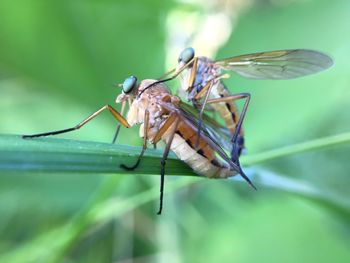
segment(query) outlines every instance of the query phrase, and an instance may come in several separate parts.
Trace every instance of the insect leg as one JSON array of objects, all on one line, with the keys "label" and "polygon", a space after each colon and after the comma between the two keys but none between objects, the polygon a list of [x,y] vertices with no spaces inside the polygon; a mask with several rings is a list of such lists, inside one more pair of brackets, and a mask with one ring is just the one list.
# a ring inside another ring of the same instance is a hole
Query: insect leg
[{"label": "insect leg", "polygon": [[196,147],[198,146],[200,136],[201,128],[202,124],[203,114],[205,108],[211,92],[211,90],[215,81],[217,81],[222,78],[226,78],[230,75],[226,74],[222,74],[217,77],[210,79],[202,89],[198,92],[194,98],[194,101],[198,101],[199,100],[204,96],[205,96],[204,100],[201,106],[201,108],[199,114],[198,132],[196,133],[198,134],[197,138]]},{"label": "insect leg", "polygon": [[126,119],[118,112],[115,109],[109,105],[105,105],[97,111],[85,119],[77,125],[71,128],[55,131],[30,135],[23,135],[22,138],[31,138],[44,136],[55,135],[64,133],[76,130],[80,128],[98,115],[105,110],[108,109],[113,116],[124,126],[127,128],[131,127],[130,126]]},{"label": "insect leg", "polygon": [[[206,84],[200,92],[202,97],[204,93],[203,89],[204,90],[206,91],[205,96],[204,102],[203,103],[199,112],[199,121],[198,125],[197,134],[196,148],[198,147],[199,143],[201,130],[202,124],[203,113],[206,105],[209,98],[209,96],[211,91],[212,85],[213,87],[214,80],[211,80]],[[195,99],[196,100],[198,100],[200,98],[196,96]],[[197,96],[199,94],[198,92]],[[203,94],[202,92],[203,90]]]},{"label": "insect leg", "polygon": [[167,129],[160,129],[155,137],[156,138],[161,138],[164,133],[173,125],[168,138],[161,162],[161,173],[160,192],[160,198],[159,211],[156,213],[159,215],[161,214],[163,205],[164,182],[165,172],[165,166],[172,142],[178,126],[180,119],[174,112],[167,120],[161,128],[165,127]]},{"label": "insect leg", "polygon": [[[112,142],[112,144],[114,144],[118,136],[121,126],[121,125],[119,122],[116,127],[116,129]],[[120,115],[123,115],[125,109],[126,101],[123,101],[122,104],[121,108]]]},{"label": "insect leg", "polygon": [[234,162],[238,162],[238,157],[239,153],[238,151],[239,147],[237,147],[238,141],[238,136],[241,129],[244,118],[250,101],[251,95],[248,93],[242,93],[238,94],[221,98],[207,100],[207,104],[210,104],[224,102],[234,100],[242,99],[246,99],[239,119],[236,125],[234,133],[231,138],[231,142],[233,143],[233,146],[231,154],[232,159]]},{"label": "insect leg", "polygon": [[130,167],[123,164],[119,165],[123,168],[127,170],[134,170],[139,164],[142,158],[144,153],[147,148],[147,141],[148,137],[147,135],[149,128],[149,111],[147,110],[145,111],[144,122],[144,135],[143,146],[140,154],[136,162],[133,166],[130,166]]},{"label": "insect leg", "polygon": [[195,84],[195,79],[197,71],[198,59],[198,57],[195,57],[193,63],[192,69],[191,70],[191,74],[189,79],[188,92],[191,92],[193,88],[194,82]]},{"label": "insect leg", "polygon": [[208,89],[212,88],[211,87],[214,83],[215,82],[221,79],[228,78],[231,76],[227,73],[224,74],[221,74],[208,80],[205,86],[195,95],[194,100],[200,100],[203,96],[207,94]]},{"label": "insect leg", "polygon": [[178,117],[177,118],[176,113],[171,113],[165,122],[160,128],[156,135],[155,136],[153,140],[153,144],[154,144],[158,143],[162,136],[170,127]]}]

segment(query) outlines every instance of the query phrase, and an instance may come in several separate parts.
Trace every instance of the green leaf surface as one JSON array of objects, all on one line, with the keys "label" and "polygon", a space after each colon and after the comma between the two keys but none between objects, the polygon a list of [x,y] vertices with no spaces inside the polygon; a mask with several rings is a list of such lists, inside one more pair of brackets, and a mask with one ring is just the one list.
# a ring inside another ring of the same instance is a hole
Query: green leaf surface
[{"label": "green leaf surface", "polygon": [[[51,138],[46,138],[24,139],[20,136],[12,135],[0,135],[0,171],[9,171],[16,172],[20,171],[55,172],[107,173],[131,173],[119,166],[122,164],[133,165],[141,152],[141,148],[124,145],[116,145],[104,143],[72,140]],[[350,132],[332,136],[272,150],[257,154],[242,156],[242,165],[253,165],[280,158],[301,153],[334,147],[338,145],[343,146],[350,143]],[[162,154],[162,149],[147,149],[140,166],[132,173],[139,174],[159,174],[159,167]],[[166,165],[167,175],[194,175],[190,168],[183,162],[177,159],[175,155],[171,152]]]},{"label": "green leaf surface", "polygon": [[[160,159],[162,152],[161,150],[148,149],[142,160],[142,164],[135,170],[131,172],[120,167],[121,164],[129,165],[133,165],[136,161],[141,151],[141,147],[133,147],[125,145],[115,145],[104,143],[82,141],[62,139],[42,138],[32,139],[24,139],[20,136],[6,135],[0,137],[0,170],[5,171],[20,172],[18,171],[29,172],[69,172],[92,173],[146,174],[159,174],[160,168]],[[174,175],[193,175],[191,169],[171,154],[166,164],[167,174]]]}]

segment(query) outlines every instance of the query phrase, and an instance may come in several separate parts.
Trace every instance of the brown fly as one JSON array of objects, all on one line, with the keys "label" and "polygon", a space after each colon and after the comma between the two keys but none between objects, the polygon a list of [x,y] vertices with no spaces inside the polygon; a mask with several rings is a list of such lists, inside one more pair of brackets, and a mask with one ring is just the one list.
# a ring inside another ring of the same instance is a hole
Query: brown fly
[{"label": "brown fly", "polygon": [[[178,97],[172,95],[167,88],[161,81],[151,80],[143,80],[138,85],[136,77],[132,76],[125,80],[122,86],[122,93],[116,99],[116,103],[122,103],[122,111],[124,111],[125,105],[129,103],[129,109],[126,119],[110,105],[106,105],[72,128],[50,132],[31,135],[24,135],[23,138],[31,138],[59,134],[77,130],[105,110],[107,110],[124,126],[128,128],[138,124],[140,127],[140,137],[143,138],[143,146],[140,154],[137,160],[133,166],[122,165],[123,169],[133,170],[138,166],[147,147],[147,142],[155,145],[161,140],[166,144],[161,161],[160,176],[161,174],[160,193],[160,204],[158,214],[162,212],[165,168],[166,160],[171,149],[179,158],[190,166],[197,174],[211,178],[225,178],[239,174],[254,188],[255,188],[249,178],[245,175],[240,166],[235,163],[229,158],[221,144],[215,139],[222,139],[220,135],[211,127],[205,123],[200,128],[202,134],[198,135],[198,117],[185,108]],[[216,102],[208,100],[208,104]]]},{"label": "brown fly", "polygon": [[[181,83],[181,90],[189,101],[199,110],[199,128],[201,125],[203,112],[207,104],[210,104],[211,108],[223,119],[230,135],[232,144],[231,157],[234,162],[238,163],[238,158],[244,145],[244,140],[242,127],[242,123],[251,97],[249,93],[245,93],[231,94],[224,84],[221,79],[227,75],[222,75],[222,70],[232,71],[244,77],[252,79],[292,79],[316,73],[329,68],[333,63],[330,57],[318,51],[304,49],[284,50],[256,53],[232,57],[215,61],[203,56],[195,57],[195,52],[193,48],[186,48],[181,53],[178,59],[178,64],[177,68],[170,71],[163,76],[164,77],[174,72],[174,75],[164,81],[173,79],[180,75]],[[235,101],[241,99],[246,99],[241,114],[239,114]]]}]

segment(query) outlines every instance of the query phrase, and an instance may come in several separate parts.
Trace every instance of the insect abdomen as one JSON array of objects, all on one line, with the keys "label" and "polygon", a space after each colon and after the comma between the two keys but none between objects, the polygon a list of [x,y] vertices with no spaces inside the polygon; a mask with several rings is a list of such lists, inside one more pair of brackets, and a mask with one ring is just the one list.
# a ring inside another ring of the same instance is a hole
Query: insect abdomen
[{"label": "insect abdomen", "polygon": [[[197,148],[195,148],[197,141],[197,131],[194,130],[189,126],[182,122],[180,122],[172,143],[171,149],[180,159],[188,164],[194,171],[200,175],[212,178],[224,178],[229,177],[235,175],[235,172],[231,170],[226,166],[222,164],[220,160],[217,159],[213,150],[207,142],[201,137]],[[166,142],[168,139],[168,134],[162,137]]]}]

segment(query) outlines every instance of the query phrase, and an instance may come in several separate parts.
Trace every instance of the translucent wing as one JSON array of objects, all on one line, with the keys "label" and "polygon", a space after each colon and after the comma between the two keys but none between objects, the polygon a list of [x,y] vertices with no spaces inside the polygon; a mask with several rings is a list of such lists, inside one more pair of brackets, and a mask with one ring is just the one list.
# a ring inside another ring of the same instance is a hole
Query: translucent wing
[{"label": "translucent wing", "polygon": [[[244,173],[241,168],[239,163],[234,163],[229,157],[225,151],[225,150],[230,152],[232,147],[229,137],[226,136],[227,139],[225,139],[225,134],[221,133],[221,129],[217,127],[214,120],[207,116],[203,118],[204,123],[202,123],[201,130],[202,137],[210,146],[218,157],[227,164],[230,168],[230,170],[233,170],[240,174],[248,183],[251,186],[255,189],[257,188],[254,185],[250,180]],[[180,107],[176,109],[181,112],[181,116],[184,121],[195,127],[198,127],[198,112],[194,114],[192,107],[184,103],[180,103]]]},{"label": "translucent wing", "polygon": [[[205,114],[203,114],[203,120],[202,129],[204,134],[209,137],[218,144],[222,148],[227,152],[231,152],[232,148],[232,144],[230,140],[231,137],[227,128],[223,127],[212,118]],[[199,123],[198,116],[199,113],[197,109],[181,101],[180,104],[180,109],[183,115],[193,124],[198,127]]]},{"label": "translucent wing", "polygon": [[214,63],[226,70],[231,70],[246,78],[257,79],[292,79],[316,73],[326,69],[333,65],[333,60],[328,56],[318,51],[303,49],[297,49],[293,50],[283,50],[250,54],[237,56],[217,61]]}]

